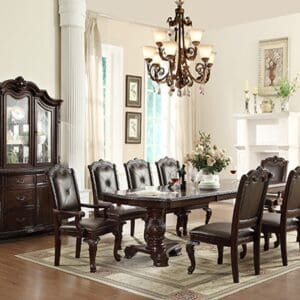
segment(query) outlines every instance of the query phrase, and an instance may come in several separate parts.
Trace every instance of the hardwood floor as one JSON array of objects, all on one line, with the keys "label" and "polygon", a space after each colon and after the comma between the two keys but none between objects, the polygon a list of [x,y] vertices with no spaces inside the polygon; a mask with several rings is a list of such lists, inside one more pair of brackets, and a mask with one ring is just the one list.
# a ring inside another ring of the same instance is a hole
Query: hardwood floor
[{"label": "hardwood floor", "polygon": [[[0,300],[35,300],[70,299],[74,300],[79,299],[100,300],[145,300],[146,298],[132,294],[101,284],[84,279],[16,258],[16,254],[53,247],[53,236],[46,235],[42,235],[7,241],[0,243]],[[285,299],[294,300],[299,299],[300,291],[299,279],[300,275],[300,270],[296,270],[280,277],[244,290],[233,295],[226,297],[227,300],[253,299],[253,295],[255,295],[255,300],[266,299]],[[232,209],[232,205],[221,203],[212,204],[213,213],[211,222],[216,221],[226,221],[231,219]],[[199,223],[204,221],[205,214],[202,210],[192,211],[191,218],[192,222],[200,219]],[[175,217],[169,215],[167,221],[168,225],[175,225],[176,221]],[[136,231],[143,231],[143,222],[137,221]],[[74,239],[68,238],[63,240],[64,245],[69,244],[74,244]],[[129,234],[129,226],[124,227],[124,234]]]}]

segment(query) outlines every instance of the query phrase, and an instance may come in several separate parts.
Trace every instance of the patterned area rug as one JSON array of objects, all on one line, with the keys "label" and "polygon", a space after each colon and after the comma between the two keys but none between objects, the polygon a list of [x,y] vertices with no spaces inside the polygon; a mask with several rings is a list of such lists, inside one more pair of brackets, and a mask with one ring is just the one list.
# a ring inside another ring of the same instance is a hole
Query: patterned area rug
[{"label": "patterned area rug", "polygon": [[[296,234],[292,233],[288,235],[288,255],[289,263],[288,267],[283,267],[281,261],[280,248],[272,248],[274,238],[270,242],[271,249],[267,252],[261,251],[261,275],[255,277],[253,264],[252,245],[248,244],[248,255],[239,263],[240,279],[240,284],[233,284],[232,279],[230,260],[230,248],[224,248],[224,265],[217,265],[217,250],[215,246],[204,244],[194,247],[197,261],[195,272],[191,275],[186,274],[189,261],[185,251],[185,240],[175,236],[174,232],[168,231],[167,238],[179,241],[183,246],[182,255],[170,258],[169,267],[161,268],[153,267],[151,259],[146,255],[139,253],[131,259],[122,258],[121,262],[115,262],[112,253],[112,244],[104,240],[98,245],[97,260],[97,272],[92,275],[89,271],[89,262],[87,245],[83,243],[81,259],[74,259],[75,247],[62,247],[61,267],[54,267],[54,249],[50,249],[17,255],[17,257],[52,268],[91,280],[99,282],[153,299],[166,300],[187,300],[220,299],[225,296],[284,274],[300,267],[300,255],[299,246],[296,242]],[[143,243],[141,237],[135,239],[125,236],[122,247],[135,243]]]}]

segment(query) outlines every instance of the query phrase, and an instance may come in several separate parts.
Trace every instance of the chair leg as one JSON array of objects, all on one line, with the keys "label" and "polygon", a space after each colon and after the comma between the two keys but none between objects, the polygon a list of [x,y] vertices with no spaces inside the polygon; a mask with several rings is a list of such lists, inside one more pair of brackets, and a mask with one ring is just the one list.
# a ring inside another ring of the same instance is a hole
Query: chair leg
[{"label": "chair leg", "polygon": [[121,256],[118,253],[118,251],[121,246],[122,235],[122,231],[120,229],[120,225],[114,232],[113,230],[114,237],[115,235],[115,240],[113,254],[116,261],[120,261],[121,260]]},{"label": "chair leg", "polygon": [[188,268],[188,274],[192,274],[194,271],[196,263],[195,263],[194,246],[200,243],[197,243],[192,241],[188,241],[188,243],[186,245],[186,251],[190,260],[191,264]]},{"label": "chair leg", "polygon": [[224,248],[223,245],[217,245],[218,251],[218,259],[217,263],[219,264],[223,264],[223,252]]},{"label": "chair leg", "polygon": [[238,249],[237,245],[232,245],[231,248],[231,258],[232,274],[234,283],[239,283],[239,278],[238,261]]},{"label": "chair leg", "polygon": [[206,213],[205,225],[206,224],[208,224],[212,215],[212,211],[211,208],[207,207],[203,208],[203,209]]},{"label": "chair leg", "polygon": [[97,245],[100,239],[98,238],[100,237],[94,238],[91,237],[84,240],[88,244],[89,248],[89,253],[90,267],[90,271],[91,273],[95,273],[96,271],[96,261]]},{"label": "chair leg", "polygon": [[298,226],[297,233],[297,241],[299,244],[299,248],[300,246],[300,226]]},{"label": "chair leg", "polygon": [[81,250],[82,239],[81,237],[77,237],[76,240],[76,252],[75,256],[76,258],[80,258]]},{"label": "chair leg", "polygon": [[134,235],[135,229],[135,219],[132,219],[131,222],[130,230],[130,234],[133,238]]},{"label": "chair leg", "polygon": [[286,236],[286,232],[282,232],[281,234],[280,232],[280,242],[281,250],[282,262],[284,266],[287,266],[288,265],[287,254],[287,247]]},{"label": "chair leg", "polygon": [[122,237],[123,227],[124,223],[121,223],[119,226],[119,231],[121,235],[120,240],[119,246],[118,250],[122,250]]},{"label": "chair leg", "polygon": [[175,214],[177,216],[176,231],[177,236],[181,237],[182,235],[180,228],[183,226],[183,219],[182,212],[180,211],[176,211]]},{"label": "chair leg", "polygon": [[266,232],[262,233],[264,234],[264,243],[265,241],[264,246],[264,251],[268,251],[269,249],[269,245],[270,233]]},{"label": "chair leg", "polygon": [[187,236],[187,231],[188,217],[188,213],[185,213],[184,217],[183,215],[183,225],[182,223],[183,229],[183,236]]},{"label": "chair leg", "polygon": [[255,275],[259,275],[260,273],[260,237],[259,237],[255,239],[253,244],[254,260]]},{"label": "chair leg", "polygon": [[61,245],[61,239],[60,234],[59,232],[55,232],[55,257],[54,264],[55,266],[59,266],[60,262]]},{"label": "chair leg", "polygon": [[274,247],[277,248],[280,244],[280,235],[277,233],[275,233],[276,237],[277,240],[274,242]]},{"label": "chair leg", "polygon": [[247,244],[242,244],[242,252],[240,252],[240,259],[244,259],[246,257],[247,253]]}]

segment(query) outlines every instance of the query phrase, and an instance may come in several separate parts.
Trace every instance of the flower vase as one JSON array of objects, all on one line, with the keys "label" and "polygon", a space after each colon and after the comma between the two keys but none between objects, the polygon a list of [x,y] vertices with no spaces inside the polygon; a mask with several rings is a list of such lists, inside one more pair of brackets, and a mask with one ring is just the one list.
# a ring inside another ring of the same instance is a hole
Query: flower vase
[{"label": "flower vase", "polygon": [[199,188],[205,190],[212,190],[220,188],[220,185],[219,174],[203,173],[200,181]]},{"label": "flower vase", "polygon": [[288,112],[289,110],[289,98],[282,98],[281,101],[281,112]]}]

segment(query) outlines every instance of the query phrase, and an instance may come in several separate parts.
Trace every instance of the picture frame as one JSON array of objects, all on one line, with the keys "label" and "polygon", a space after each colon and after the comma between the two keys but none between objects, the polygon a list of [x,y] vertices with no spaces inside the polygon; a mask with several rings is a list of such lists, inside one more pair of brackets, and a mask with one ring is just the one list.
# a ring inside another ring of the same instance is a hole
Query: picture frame
[{"label": "picture frame", "polygon": [[130,107],[141,108],[142,100],[141,101],[142,95],[142,76],[126,75],[126,107]]},{"label": "picture frame", "polygon": [[128,144],[140,144],[141,142],[141,128],[142,118],[142,114],[138,112],[126,112],[126,116],[125,121],[126,119],[125,130],[125,143]]},{"label": "picture frame", "polygon": [[259,73],[258,84],[259,88],[258,92],[260,96],[272,96],[276,95],[276,91],[274,87],[278,86],[279,81],[284,78],[287,78],[288,74],[288,44],[289,42],[287,37],[282,38],[266,40],[259,41]]}]

